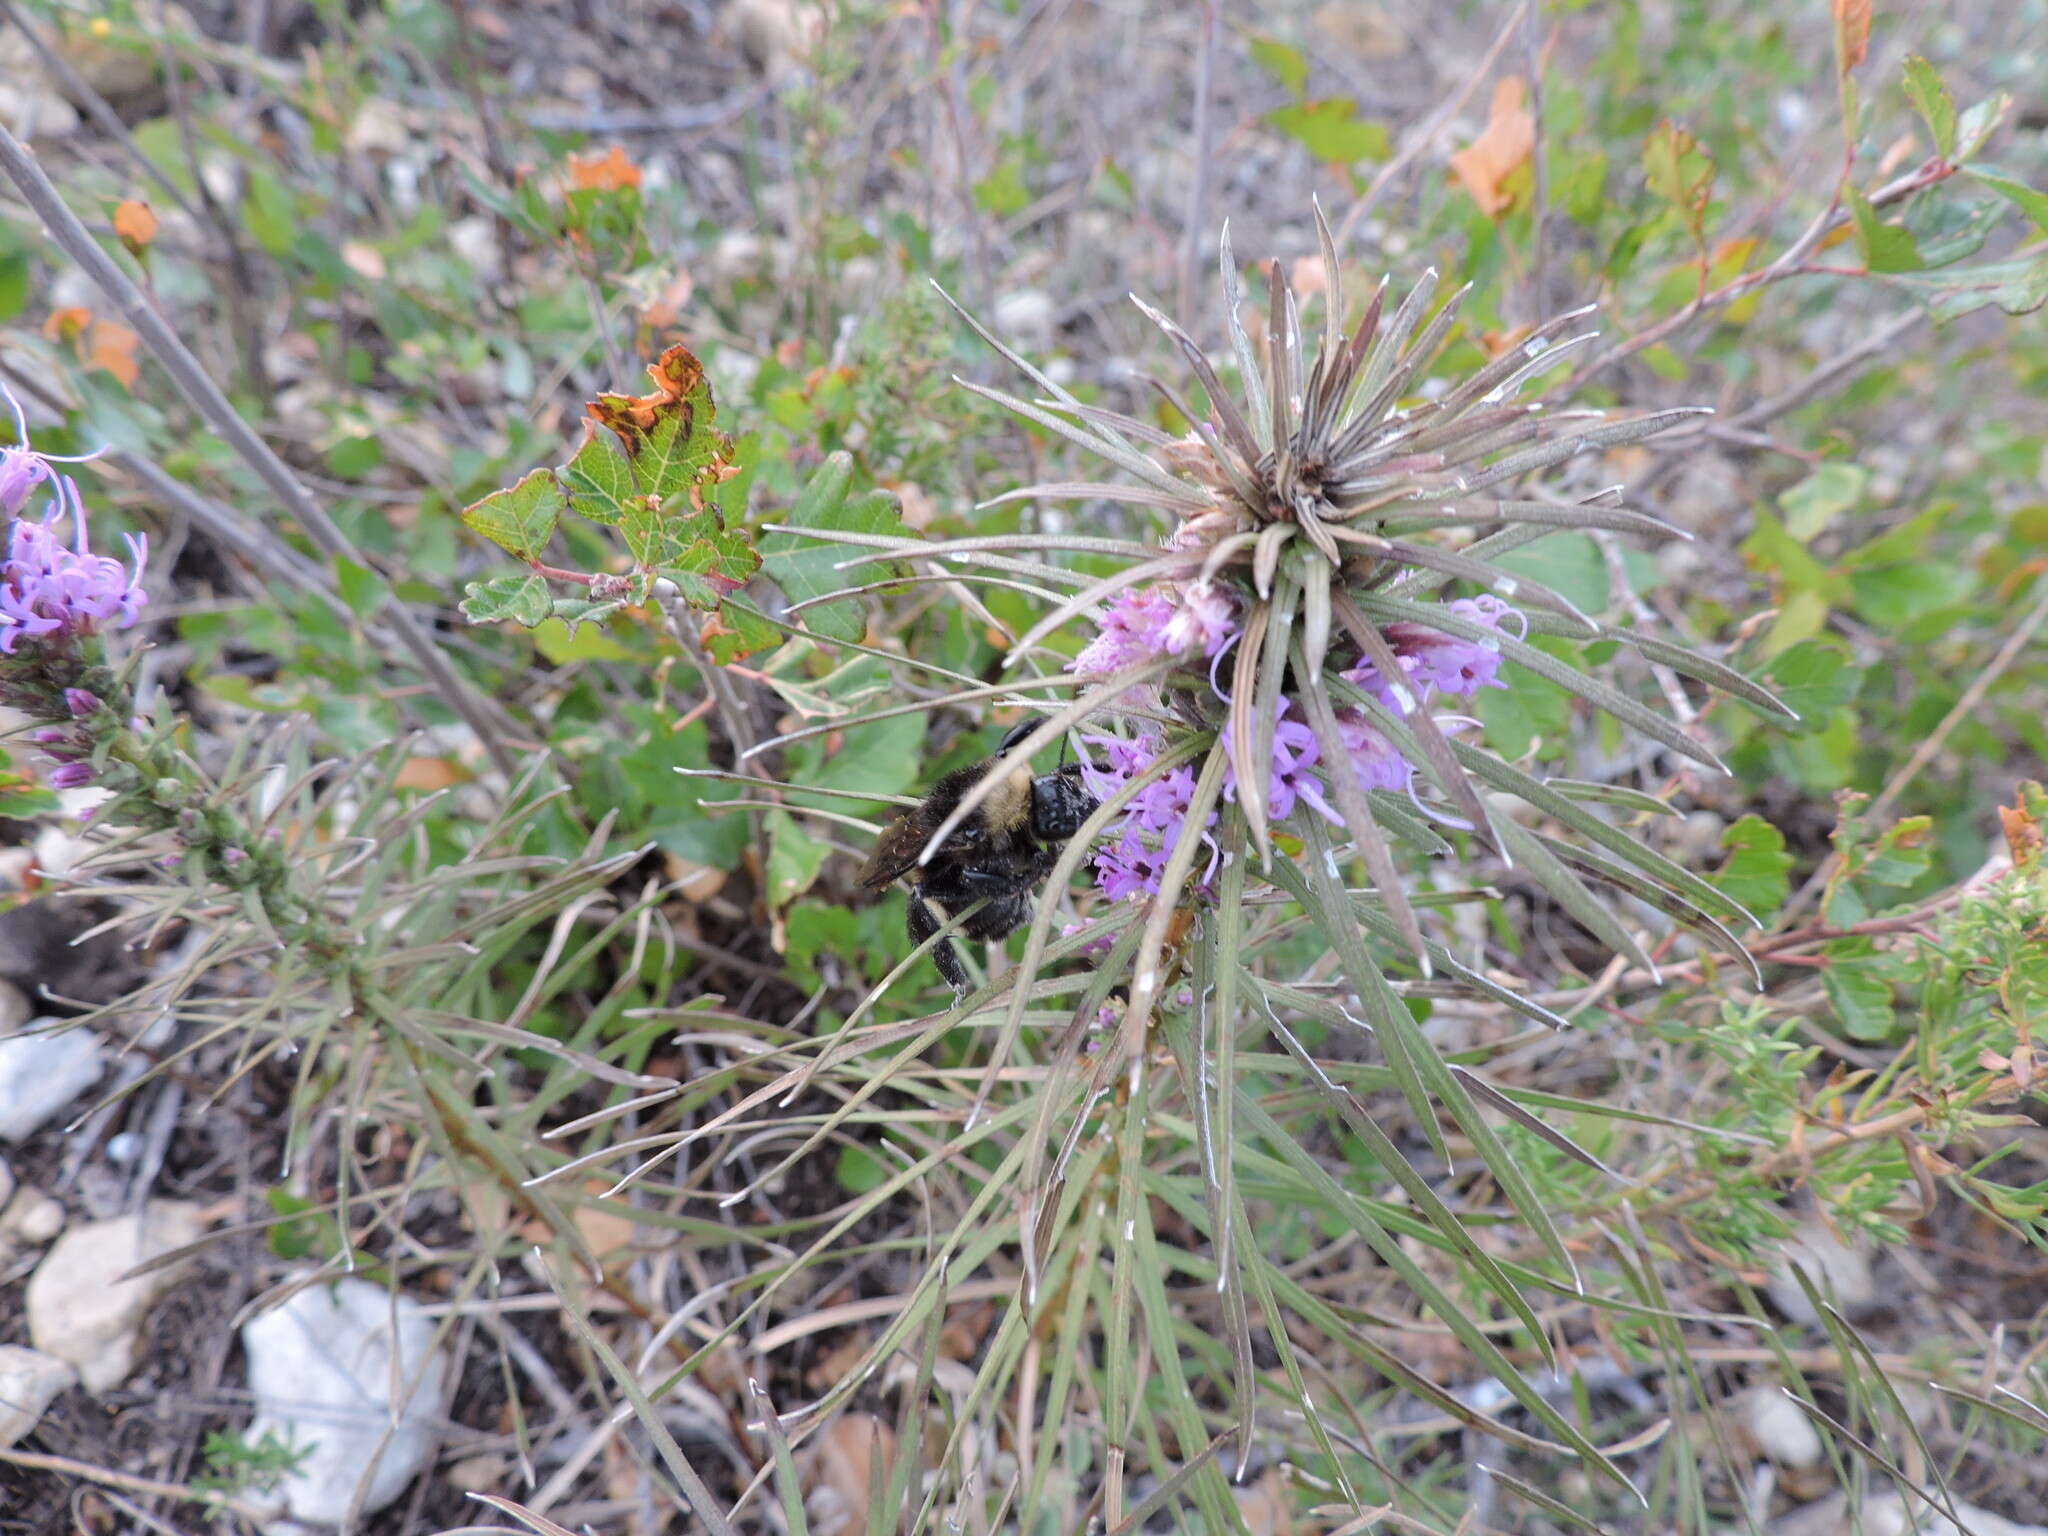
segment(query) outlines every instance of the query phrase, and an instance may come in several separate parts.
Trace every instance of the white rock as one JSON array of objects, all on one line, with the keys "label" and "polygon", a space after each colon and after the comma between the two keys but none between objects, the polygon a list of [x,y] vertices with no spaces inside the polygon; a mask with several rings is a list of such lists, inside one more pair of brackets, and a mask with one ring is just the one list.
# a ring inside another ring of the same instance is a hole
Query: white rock
[{"label": "white rock", "polygon": [[54,1398],[72,1385],[77,1378],[70,1364],[50,1355],[16,1345],[0,1345],[0,1450],[14,1445],[33,1428]]},{"label": "white rock", "polygon": [[[0,1141],[20,1142],[65,1110],[72,1101],[99,1081],[109,1061],[104,1047],[90,1030],[74,1029],[59,1033],[20,1033],[0,1040]],[[37,1031],[54,1025],[57,1020],[34,1020],[27,1028]]]},{"label": "white rock", "polygon": [[89,1392],[106,1392],[125,1380],[137,1364],[142,1324],[156,1300],[179,1279],[187,1265],[177,1262],[125,1280],[116,1278],[146,1261],[199,1240],[206,1227],[198,1207],[187,1202],[153,1201],[135,1214],[74,1226],[52,1246],[29,1281],[25,1301],[30,1339],[36,1348],[70,1362]]},{"label": "white rock", "polygon": [[[1785,1515],[1771,1526],[1772,1536],[1962,1536],[1956,1524],[1915,1497],[1910,1519],[1903,1495],[1888,1491],[1864,1502],[1858,1517],[1852,1521],[1844,1495],[1838,1493]],[[2019,1523],[1958,1500],[1952,1507],[1971,1536],[2048,1536],[2048,1526]]]},{"label": "white rock", "polygon": [[1026,288],[1000,294],[993,307],[992,317],[994,333],[1026,354],[1048,350],[1054,341],[1058,311],[1053,297],[1042,290]]},{"label": "white rock", "polygon": [[40,1246],[51,1241],[63,1231],[65,1223],[65,1208],[56,1200],[35,1187],[23,1185],[19,1188],[0,1216],[0,1239],[10,1239],[25,1246]]},{"label": "white rock", "polygon": [[[414,1302],[361,1279],[345,1279],[301,1288],[282,1305],[245,1323],[240,1335],[249,1361],[249,1385],[258,1409],[245,1437],[254,1444],[267,1433],[296,1448],[312,1448],[277,1490],[293,1519],[333,1524],[347,1518],[359,1482],[367,1481],[359,1511],[365,1515],[390,1504],[431,1461],[438,1443],[446,1355],[432,1347],[436,1324]],[[394,1423],[394,1401],[409,1386],[410,1392]]]},{"label": "white rock", "polygon": [[1767,1284],[1768,1295],[1784,1315],[1795,1323],[1813,1325],[1820,1318],[1791,1269],[1794,1263],[1805,1270],[1823,1296],[1831,1294],[1838,1309],[1850,1319],[1871,1312],[1877,1301],[1877,1287],[1867,1255],[1845,1246],[1824,1224],[1804,1221],[1795,1234],[1780,1245],[1779,1259]]},{"label": "white rock", "polygon": [[1815,1424],[1784,1391],[1774,1386],[1761,1386],[1743,1395],[1738,1406],[1741,1418],[1758,1450],[1782,1467],[1805,1468],[1818,1465],[1825,1451]]}]

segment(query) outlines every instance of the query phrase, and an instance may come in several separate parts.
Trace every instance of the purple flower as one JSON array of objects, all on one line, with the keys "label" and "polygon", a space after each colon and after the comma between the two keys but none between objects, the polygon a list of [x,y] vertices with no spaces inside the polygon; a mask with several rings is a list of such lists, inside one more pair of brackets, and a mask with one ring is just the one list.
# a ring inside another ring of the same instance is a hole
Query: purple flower
[{"label": "purple flower", "polygon": [[102,702],[98,696],[85,689],[73,687],[64,690],[64,701],[74,718],[87,718],[102,707]]},{"label": "purple flower", "polygon": [[[1098,888],[1113,901],[1140,894],[1158,894],[1165,869],[1183,835],[1197,777],[1193,767],[1183,764],[1151,783],[1134,796],[1113,828],[1111,838],[1096,850],[1095,861]],[[1148,736],[1135,741],[1106,736],[1084,738],[1107,765],[1083,759],[1083,782],[1099,800],[1109,797],[1151,766],[1163,748],[1158,738]],[[1211,852],[1206,870],[1198,877],[1204,882],[1213,875],[1220,852],[1209,833],[1218,816],[1212,809],[1201,835]]]},{"label": "purple flower", "polygon": [[1154,657],[1216,656],[1237,632],[1240,606],[1236,594],[1219,582],[1195,581],[1183,586],[1165,582],[1117,593],[1099,622],[1097,635],[1068,666],[1067,670],[1087,675],[1109,675]]},{"label": "purple flower", "polygon": [[[1363,660],[1341,675],[1371,693],[1397,715],[1408,715],[1430,691],[1470,698],[1483,688],[1507,686],[1498,676],[1502,659],[1497,645],[1459,638],[1422,623],[1399,621],[1387,625],[1384,632],[1404,675],[1400,680],[1385,680],[1371,660]],[[1453,600],[1446,608],[1493,631],[1500,631],[1505,620],[1512,617],[1526,629],[1521,613],[1488,593],[1475,598]]]},{"label": "purple flower", "polygon": [[[147,597],[140,583],[147,552],[146,537],[125,537],[134,565],[132,574],[118,559],[94,554],[89,547],[85,510],[75,485],[67,479],[58,481],[58,499],[40,522],[17,517],[11,526],[5,562],[0,564],[0,653],[12,654],[22,639],[63,641],[94,633],[104,625],[132,625]],[[69,547],[58,538],[53,527],[67,503],[76,533]]]},{"label": "purple flower", "polygon": [[38,485],[57,480],[51,464],[85,462],[97,456],[93,454],[66,457],[41,454],[31,449],[25,416],[16,398],[4,383],[0,383],[0,398],[4,398],[13,415],[16,431],[17,443],[0,447],[0,513],[12,518],[21,512]]},{"label": "purple flower", "polygon": [[94,772],[88,763],[73,762],[60,765],[48,777],[48,785],[54,789],[66,789],[83,787],[93,782]]}]

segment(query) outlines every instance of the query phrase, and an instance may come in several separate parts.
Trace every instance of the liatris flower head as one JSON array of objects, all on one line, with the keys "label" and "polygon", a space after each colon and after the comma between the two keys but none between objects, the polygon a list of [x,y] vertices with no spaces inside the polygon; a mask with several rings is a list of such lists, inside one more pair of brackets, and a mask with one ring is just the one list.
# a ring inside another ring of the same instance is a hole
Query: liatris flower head
[{"label": "liatris flower head", "polygon": [[[147,598],[141,583],[147,552],[146,536],[125,536],[133,567],[90,550],[86,512],[74,482],[64,478],[57,480],[58,495],[40,521],[17,516],[9,527],[6,557],[0,564],[0,653],[13,655],[25,640],[54,650],[110,627],[132,626]],[[74,530],[68,544],[57,532],[59,520],[68,514]]]},{"label": "liatris flower head", "polygon": [[[1424,375],[1456,327],[1461,293],[1438,306],[1433,271],[1390,309],[1384,280],[1354,319],[1332,237],[1317,211],[1323,265],[1319,330],[1272,263],[1257,337],[1241,319],[1237,266],[1226,234],[1221,252],[1226,325],[1239,391],[1179,324],[1139,303],[1183,356],[1199,392],[1156,384],[1187,427],[1180,436],[1082,401],[981,330],[1040,390],[1034,401],[976,389],[1114,465],[1121,480],[1062,480],[1001,499],[1122,501],[1166,514],[1155,544],[1076,540],[1098,554],[1126,556],[1125,569],[1083,584],[1012,647],[1013,665],[1066,622],[1092,620],[1093,632],[1066,667],[1080,690],[1064,721],[1124,714],[1126,730],[1084,729],[1089,790],[1103,803],[1123,795],[1095,855],[1104,897],[1203,905],[1236,846],[1272,872],[1279,826],[1294,828],[1286,847],[1327,846],[1327,875],[1358,861],[1389,927],[1426,971],[1432,953],[1403,889],[1396,849],[1451,850],[1438,828],[1469,837],[1468,849],[1515,862],[1615,946],[1648,964],[1634,938],[1581,885],[1579,870],[1610,879],[1689,920],[1742,919],[1740,907],[1486,749],[1479,723],[1459,707],[1537,676],[1698,763],[1720,766],[1698,736],[1536,638],[1617,642],[1647,663],[1711,683],[1782,719],[1784,706],[1727,667],[1632,628],[1612,627],[1498,558],[1557,530],[1673,534],[1660,520],[1621,504],[1618,489],[1571,497],[1541,483],[1541,474],[1571,458],[1647,438],[1696,412],[1670,409],[1608,422],[1599,411],[1558,410],[1523,391],[1564,376],[1558,364],[1594,338],[1577,310],[1536,326],[1463,379],[1423,390]],[[1495,824],[1488,800],[1505,793],[1536,804],[1543,833]],[[1133,974],[1156,983],[1169,923],[1153,921]],[[1554,826],[1593,838],[1597,853],[1555,843]],[[1148,1011],[1158,987],[1133,985],[1133,1016]],[[1355,921],[1333,906],[1323,920]]]},{"label": "liatris flower head", "polygon": [[[98,638],[106,630],[132,626],[147,598],[141,580],[148,551],[145,537],[128,536],[129,565],[91,549],[86,508],[76,482],[51,467],[73,461],[40,454],[29,443],[24,415],[11,394],[4,395],[14,414],[18,442],[0,450],[0,509],[6,516],[4,555],[0,555],[0,701],[47,723],[31,737],[56,764],[46,782],[58,789],[81,787],[97,781],[108,736],[124,728],[126,690],[107,667]],[[24,515],[29,497],[43,485],[53,492],[40,517]]]},{"label": "liatris flower head", "polygon": [[58,456],[37,452],[30,443],[26,418],[18,400],[4,382],[0,382],[0,399],[4,399],[12,415],[16,431],[16,443],[0,446],[0,514],[10,518],[20,514],[39,485],[58,484],[60,477],[52,465],[87,462],[99,455]]}]

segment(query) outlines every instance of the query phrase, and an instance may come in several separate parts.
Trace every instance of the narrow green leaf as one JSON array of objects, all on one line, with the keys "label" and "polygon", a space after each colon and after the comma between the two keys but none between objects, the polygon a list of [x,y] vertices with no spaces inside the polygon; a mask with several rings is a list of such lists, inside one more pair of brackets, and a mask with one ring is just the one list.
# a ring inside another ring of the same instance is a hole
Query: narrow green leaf
[{"label": "narrow green leaf", "polygon": [[2048,233],[2048,194],[2031,186],[2011,174],[1980,164],[1966,168],[1964,173],[1996,191],[2013,203],[2044,233]]},{"label": "narrow green leaf", "polygon": [[1952,157],[1957,146],[1957,125],[1956,110],[1952,94],[1937,70],[1921,55],[1908,56],[1904,68],[1904,82],[1906,93],[1928,128],[1937,154],[1945,158]]}]

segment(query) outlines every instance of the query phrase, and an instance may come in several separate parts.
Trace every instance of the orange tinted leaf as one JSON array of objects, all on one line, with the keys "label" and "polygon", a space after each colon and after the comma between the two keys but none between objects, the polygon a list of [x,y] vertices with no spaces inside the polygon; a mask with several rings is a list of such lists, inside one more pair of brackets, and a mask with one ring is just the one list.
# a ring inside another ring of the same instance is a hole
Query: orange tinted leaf
[{"label": "orange tinted leaf", "polygon": [[2024,780],[2019,787],[2013,805],[1997,807],[2002,830],[2015,866],[2021,870],[2029,870],[2040,864],[2048,847],[2048,832],[2044,832],[2043,822],[2048,819],[2048,796],[2044,796],[2041,784]]},{"label": "orange tinted leaf", "polygon": [[1526,86],[1520,76],[1509,76],[1497,83],[1486,128],[1472,144],[1451,156],[1451,167],[1483,213],[1494,218],[1507,208],[1512,198],[1503,188],[1507,178],[1529,160],[1535,148],[1535,122],[1525,103]]},{"label": "orange tinted leaf", "polygon": [[597,190],[612,191],[639,187],[642,182],[642,173],[639,167],[629,160],[621,146],[613,145],[604,155],[586,157],[571,155],[569,161],[571,187],[580,190]]},{"label": "orange tinted leaf", "polygon": [[1839,65],[1844,72],[1855,68],[1863,63],[1867,55],[1872,19],[1872,0],[1833,0],[1833,12]]},{"label": "orange tinted leaf", "polygon": [[91,326],[88,339],[87,363],[111,373],[125,388],[132,390],[139,379],[139,365],[136,354],[139,342],[137,333],[125,326],[112,321],[98,320]]},{"label": "orange tinted leaf", "polygon": [[112,224],[116,234],[131,253],[139,258],[152,243],[158,231],[159,221],[147,203],[135,200],[125,200],[118,205],[113,215]]},{"label": "orange tinted leaf", "polygon": [[412,756],[405,760],[394,782],[397,787],[431,792],[447,788],[472,776],[450,757]]},{"label": "orange tinted leaf", "polygon": [[47,317],[42,327],[43,333],[49,339],[65,342],[75,342],[90,324],[93,318],[93,311],[87,306],[70,306],[55,310]]}]

